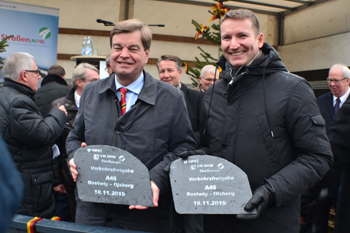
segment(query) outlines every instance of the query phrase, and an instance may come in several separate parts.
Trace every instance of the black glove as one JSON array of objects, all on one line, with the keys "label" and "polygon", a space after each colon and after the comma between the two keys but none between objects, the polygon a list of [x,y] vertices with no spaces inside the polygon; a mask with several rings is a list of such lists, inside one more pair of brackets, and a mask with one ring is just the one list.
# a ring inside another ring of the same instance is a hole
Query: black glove
[{"label": "black glove", "polygon": [[252,198],[248,201],[244,208],[245,211],[252,211],[255,207],[258,213],[254,214],[238,214],[236,217],[240,219],[247,219],[245,220],[255,219],[259,217],[261,213],[265,210],[271,205],[275,204],[275,192],[273,187],[270,183],[266,182],[265,182],[257,188],[254,193]]},{"label": "black glove", "polygon": [[199,149],[194,150],[188,151],[183,152],[178,156],[183,159],[187,159],[189,156],[194,155],[205,155],[207,154],[203,151]]}]

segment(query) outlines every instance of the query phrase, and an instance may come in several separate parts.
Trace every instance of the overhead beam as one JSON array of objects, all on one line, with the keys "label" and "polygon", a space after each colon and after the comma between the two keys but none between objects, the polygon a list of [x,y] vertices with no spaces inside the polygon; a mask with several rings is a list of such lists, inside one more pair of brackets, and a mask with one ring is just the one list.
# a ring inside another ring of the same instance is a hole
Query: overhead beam
[{"label": "overhead beam", "polygon": [[[214,2],[212,3],[196,1],[182,0],[156,0],[154,1],[170,2],[183,4],[190,5],[196,5],[210,7],[212,6]],[[278,14],[278,12],[269,11],[259,10],[258,10],[254,8],[246,8],[245,6],[245,9],[248,9],[256,13],[263,14],[273,15],[277,16]],[[230,5],[228,6],[231,10],[236,9],[243,8],[241,7],[236,7],[234,6]]]},{"label": "overhead beam", "polygon": [[317,1],[309,2],[304,2],[304,5],[299,7],[293,8],[292,10],[285,12],[282,13],[285,15],[287,15],[291,13],[305,9],[309,7],[314,6],[328,1],[330,0],[315,0]]},{"label": "overhead beam", "polygon": [[232,0],[229,2],[233,1],[231,2],[237,2],[251,4],[260,6],[271,7],[283,9],[288,10],[290,10],[294,8],[280,5],[278,5],[266,3],[257,2],[246,0]]}]

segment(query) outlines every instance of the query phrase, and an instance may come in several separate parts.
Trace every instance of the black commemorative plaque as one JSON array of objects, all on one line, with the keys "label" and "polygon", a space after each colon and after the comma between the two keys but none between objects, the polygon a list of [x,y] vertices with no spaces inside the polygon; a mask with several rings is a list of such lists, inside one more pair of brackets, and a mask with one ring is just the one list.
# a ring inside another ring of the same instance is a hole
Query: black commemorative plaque
[{"label": "black commemorative plaque", "polygon": [[74,161],[77,166],[78,173],[77,182],[78,195],[81,200],[88,202],[108,203],[113,204],[132,205],[153,206],[152,197],[153,197],[150,183],[149,172],[143,163],[131,154],[121,149],[115,147],[103,145],[94,145],[81,148],[76,151],[74,155]]},{"label": "black commemorative plaque", "polygon": [[180,159],[173,162],[170,167],[170,177],[176,213],[185,214],[241,214],[256,213],[256,209],[252,212],[248,212],[243,209],[245,205],[251,198],[252,194],[247,176],[240,168],[224,159],[217,157],[206,155],[196,155],[188,157],[186,160]]}]

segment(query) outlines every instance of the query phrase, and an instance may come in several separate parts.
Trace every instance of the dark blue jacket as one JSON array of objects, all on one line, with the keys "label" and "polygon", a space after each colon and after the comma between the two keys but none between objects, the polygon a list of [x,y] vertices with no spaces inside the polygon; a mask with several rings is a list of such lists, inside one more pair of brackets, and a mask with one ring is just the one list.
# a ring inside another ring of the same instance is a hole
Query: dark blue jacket
[{"label": "dark blue jacket", "polygon": [[[159,232],[167,232],[161,227],[168,227],[170,201],[169,197],[170,189],[169,175],[163,169],[185,151],[194,149],[196,144],[189,119],[183,95],[181,91],[168,84],[155,79],[148,73],[144,71],[144,85],[135,104],[125,114],[121,116],[120,104],[116,94],[115,75],[89,84],[84,89],[80,101],[80,106],[73,128],[68,137],[66,146],[69,159],[73,158],[75,150],[81,147],[81,142],[85,142],[89,145],[108,145],[120,148],[127,151],[139,159],[149,170],[151,180],[155,182],[160,190],[159,207],[140,211],[128,210],[128,206],[114,205],[108,205],[106,215],[117,221],[119,225],[132,230]],[[97,203],[92,203],[88,208],[90,213],[96,212]],[[99,211],[98,216],[105,216]]]},{"label": "dark blue jacket", "polygon": [[0,133],[0,152],[1,156],[0,163],[0,181],[1,185],[0,192],[0,232],[6,232],[8,226],[13,216],[16,212],[19,206],[23,192],[23,183],[18,171],[13,162],[9,153],[6,145],[3,140],[3,139]]}]

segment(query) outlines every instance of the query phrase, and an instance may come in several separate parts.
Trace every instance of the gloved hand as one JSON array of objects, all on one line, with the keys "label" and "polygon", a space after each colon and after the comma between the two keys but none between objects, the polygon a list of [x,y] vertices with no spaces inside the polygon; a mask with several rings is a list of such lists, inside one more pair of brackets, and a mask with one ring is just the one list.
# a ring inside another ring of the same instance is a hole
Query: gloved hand
[{"label": "gloved hand", "polygon": [[246,219],[246,220],[258,218],[269,206],[275,204],[275,192],[273,187],[269,182],[265,182],[257,188],[254,193],[252,198],[248,201],[244,208],[245,211],[252,211],[255,207],[257,211],[257,213],[255,214],[238,214],[236,217],[240,219]]},{"label": "gloved hand", "polygon": [[[189,156],[194,155],[205,155],[205,152],[201,150],[197,149],[196,150],[186,151],[183,152],[178,156],[183,159],[187,159]],[[163,170],[168,173],[170,172],[170,168],[171,164],[170,162]]]},{"label": "gloved hand", "polygon": [[197,150],[185,151],[183,152],[178,156],[183,159],[187,159],[189,156],[194,155],[205,155],[207,154],[203,151],[199,149],[195,149]]}]

